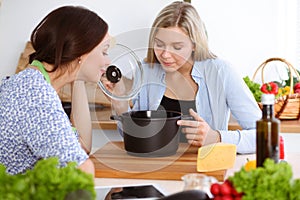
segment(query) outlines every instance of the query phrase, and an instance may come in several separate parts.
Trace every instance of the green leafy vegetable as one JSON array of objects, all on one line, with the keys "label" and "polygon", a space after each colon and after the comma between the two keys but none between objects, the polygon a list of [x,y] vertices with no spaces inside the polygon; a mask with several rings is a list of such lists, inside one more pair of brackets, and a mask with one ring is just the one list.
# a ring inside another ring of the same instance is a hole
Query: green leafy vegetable
[{"label": "green leafy vegetable", "polygon": [[244,167],[238,172],[237,172],[231,177],[229,179],[233,184],[235,188],[238,192],[243,192],[243,200],[270,200],[268,199],[285,200],[287,199],[292,200],[300,200],[300,179],[292,180],[292,169],[290,165],[286,162],[281,162],[277,164],[271,159],[267,159],[264,163],[264,166],[248,171],[246,171]]},{"label": "green leafy vegetable", "polygon": [[260,84],[257,83],[252,81],[248,76],[247,76],[243,78],[244,81],[249,88],[253,95],[256,101],[259,102],[261,101],[261,97],[262,93],[260,89],[261,85],[260,87]]},{"label": "green leafy vegetable", "polygon": [[290,199],[296,200],[300,200],[300,190],[299,192],[300,188],[300,179],[296,179],[292,184],[292,186],[290,194]]},{"label": "green leafy vegetable", "polygon": [[[289,76],[290,77],[286,80],[283,80],[282,83],[284,86],[290,86],[291,77]],[[297,77],[293,76],[292,79],[293,77],[293,83],[297,83],[298,82]],[[300,73],[300,71],[296,69],[296,70],[298,73],[299,75]],[[288,75],[290,73],[288,69],[287,70]]]},{"label": "green leafy vegetable", "polygon": [[92,176],[80,170],[76,167],[76,163],[70,163],[65,167],[58,167],[59,162],[58,159],[54,157],[38,161],[34,168],[31,170],[27,170],[25,174],[10,175],[6,173],[6,168],[0,164],[0,200],[8,200],[12,199],[16,200],[20,199],[21,200],[26,199],[35,200],[41,199],[45,200],[49,199],[53,200],[74,199],[79,200],[92,199],[96,199],[96,193],[94,187],[94,180]]}]

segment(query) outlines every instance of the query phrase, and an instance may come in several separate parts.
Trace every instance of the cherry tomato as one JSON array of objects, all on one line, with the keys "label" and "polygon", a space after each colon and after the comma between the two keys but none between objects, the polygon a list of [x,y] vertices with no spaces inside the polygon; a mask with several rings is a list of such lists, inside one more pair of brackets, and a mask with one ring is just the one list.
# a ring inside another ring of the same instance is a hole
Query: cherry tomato
[{"label": "cherry tomato", "polygon": [[220,184],[218,183],[213,183],[210,188],[211,193],[215,196],[219,195],[220,193]]},{"label": "cherry tomato", "polygon": [[225,181],[225,182],[220,185],[220,192],[223,196],[230,195],[231,195],[231,187],[230,183]]}]

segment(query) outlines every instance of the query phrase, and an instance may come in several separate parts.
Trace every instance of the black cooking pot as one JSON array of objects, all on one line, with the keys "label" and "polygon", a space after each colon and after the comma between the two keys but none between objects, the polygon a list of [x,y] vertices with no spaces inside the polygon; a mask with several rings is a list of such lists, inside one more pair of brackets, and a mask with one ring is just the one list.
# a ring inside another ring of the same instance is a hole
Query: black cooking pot
[{"label": "black cooking pot", "polygon": [[124,146],[127,153],[135,156],[148,157],[154,157],[167,156],[172,155],[176,153],[179,145],[179,133],[180,135],[179,127],[177,124],[177,120],[181,119],[182,115],[180,112],[166,111],[162,110],[154,111],[133,111],[124,113],[119,116],[112,116],[111,118],[122,122],[122,130],[124,138]]}]

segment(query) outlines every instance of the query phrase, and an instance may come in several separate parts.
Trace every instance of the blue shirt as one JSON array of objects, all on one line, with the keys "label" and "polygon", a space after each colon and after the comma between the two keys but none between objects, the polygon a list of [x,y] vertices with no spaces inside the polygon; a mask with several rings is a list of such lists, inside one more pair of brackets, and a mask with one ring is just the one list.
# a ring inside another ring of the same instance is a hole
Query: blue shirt
[{"label": "blue shirt", "polygon": [[84,150],[82,149],[77,137],[72,128],[70,121],[63,108],[59,97],[53,87],[45,80],[43,75],[37,70],[28,68],[12,76],[8,79],[4,79],[0,87],[0,163],[6,165],[8,173],[13,174],[22,173],[32,168],[39,159],[57,156],[62,167],[73,160],[79,164],[83,163],[88,157]]},{"label": "blue shirt", "polygon": [[[198,84],[198,90],[196,96],[196,103],[197,113],[210,125],[212,129],[220,131],[221,136],[221,141],[225,143],[236,144],[238,153],[254,153],[256,150],[256,121],[261,118],[261,112],[251,92],[242,79],[235,71],[229,63],[217,58],[215,59],[209,59],[199,62],[195,62],[191,73],[193,80]],[[133,110],[156,110],[160,104],[166,89],[165,80],[165,72],[159,64],[155,64],[152,68],[148,64],[144,64],[143,68],[145,76],[144,77],[144,83],[138,95],[133,100]],[[228,131],[228,123],[230,116],[231,112],[233,116],[236,119],[243,130]]]}]

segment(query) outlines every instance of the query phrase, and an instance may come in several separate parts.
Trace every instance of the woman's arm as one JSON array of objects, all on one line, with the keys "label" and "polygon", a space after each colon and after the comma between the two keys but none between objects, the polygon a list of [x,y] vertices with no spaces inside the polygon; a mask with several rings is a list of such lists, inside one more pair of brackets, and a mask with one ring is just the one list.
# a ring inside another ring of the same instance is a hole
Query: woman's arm
[{"label": "woman's arm", "polygon": [[256,121],[261,118],[261,111],[251,92],[247,86],[242,78],[233,70],[231,70],[231,73],[227,73],[227,77],[225,87],[227,103],[230,109],[232,116],[237,120],[239,124],[242,128],[242,130],[228,131],[230,130],[220,130],[221,138],[222,142],[237,144],[237,153],[252,153],[256,151]]},{"label": "woman's arm", "polygon": [[74,81],[72,85],[71,94],[72,94],[72,98],[71,121],[73,125],[77,128],[79,135],[79,139],[82,147],[87,153],[88,155],[91,151],[92,145],[92,128],[91,119],[88,100],[84,81]]},{"label": "woman's arm", "polygon": [[89,159],[87,159],[87,160],[83,162],[83,163],[78,166],[79,169],[85,172],[93,175],[94,178],[95,174],[95,170],[93,162]]},{"label": "woman's arm", "polygon": [[115,112],[112,114],[120,115],[125,112],[128,112],[130,108],[130,102],[126,100],[115,100],[111,99],[112,112]]}]

